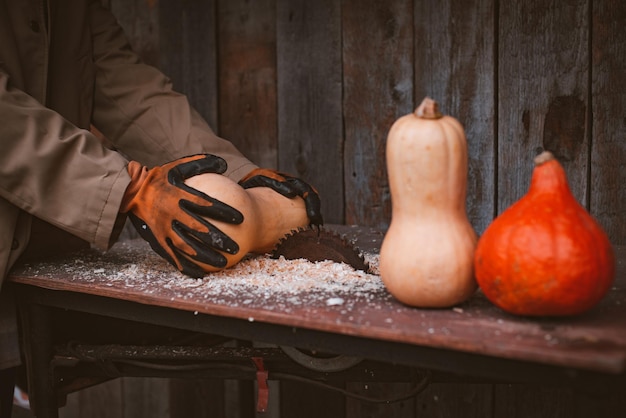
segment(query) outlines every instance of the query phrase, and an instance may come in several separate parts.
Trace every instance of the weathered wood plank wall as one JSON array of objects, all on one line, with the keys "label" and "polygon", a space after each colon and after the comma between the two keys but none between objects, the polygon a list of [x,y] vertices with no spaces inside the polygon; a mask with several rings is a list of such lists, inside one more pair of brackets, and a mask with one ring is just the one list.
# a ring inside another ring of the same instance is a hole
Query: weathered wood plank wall
[{"label": "weathered wood plank wall", "polygon": [[322,194],[327,222],[388,226],[390,218],[390,202],[384,157],[386,134],[394,119],[411,111],[426,94],[438,100],[444,111],[459,118],[467,130],[470,158],[467,206],[472,223],[479,233],[500,213],[527,190],[534,156],[542,149],[551,149],[562,161],[577,199],[597,217],[616,244],[626,241],[625,143],[624,98],[625,71],[626,37],[621,29],[626,21],[624,3],[613,0],[538,1],[484,0],[434,2],[413,0],[375,1],[326,0],[315,3],[291,0],[133,1],[108,0],[137,50],[151,63],[163,69],[220,134],[234,142],[250,158],[260,165],[275,167],[297,174],[314,183]]},{"label": "weathered wood plank wall", "polygon": [[[232,141],[258,165],[278,168],[302,176],[317,186],[324,200],[325,221],[387,227],[391,216],[384,151],[387,132],[395,119],[411,111],[426,94],[438,100],[443,111],[458,118],[465,126],[469,144],[469,176],[467,207],[471,222],[479,233],[502,211],[526,192],[532,170],[532,158],[542,149],[552,150],[565,166],[574,195],[600,221],[615,244],[626,244],[626,4],[621,0],[453,0],[437,1],[415,0],[322,0],[314,2],[302,0],[103,0],[119,18],[133,46],[147,62],[161,68],[222,136]],[[320,406],[327,416],[396,416],[400,417],[463,416],[581,416],[610,416],[613,407],[626,408],[624,399],[599,395],[590,400],[570,389],[488,384],[435,384],[415,400],[388,407],[365,407],[360,403],[294,386],[281,386],[280,402],[283,415],[320,416]],[[142,390],[172,391],[171,401],[166,395],[142,416],[207,416],[208,410],[227,416],[252,416],[231,406],[227,393],[210,382],[189,383],[127,380],[108,383],[109,407],[120,403],[119,396]],[[125,414],[106,415],[86,391],[83,403],[73,398],[65,417],[87,416],[73,411],[89,411],[89,416],[139,416],[138,405],[118,405]],[[184,404],[200,393],[219,393],[217,404],[186,410]],[[359,391],[359,383],[349,389]]]},{"label": "weathered wood plank wall", "polygon": [[497,18],[496,3],[492,0],[454,0],[445,2],[417,1],[415,7],[415,102],[428,95],[437,100],[444,111],[458,118],[464,125],[468,141],[468,156],[469,162],[467,208],[469,218],[477,231],[483,231],[496,213],[496,144],[497,110],[495,101],[497,97],[497,83],[495,78],[497,67],[495,57],[497,43],[495,35]]},{"label": "weathered wood plank wall", "polygon": [[529,158],[537,151],[544,148],[553,151],[567,171],[572,191],[584,205],[587,199],[587,187],[589,150],[588,123],[586,116],[588,100],[588,5],[586,0],[562,2],[557,0],[543,2],[501,2],[498,57],[498,106],[499,110],[498,131],[498,191],[498,210],[503,209],[524,193],[530,181],[530,173],[527,168]]},{"label": "weathered wood plank wall", "polygon": [[626,2],[618,0],[593,0],[590,10],[591,15],[589,32],[591,39],[589,90],[591,95],[589,104],[592,113],[590,118],[591,128],[590,182],[588,186],[590,190],[590,210],[599,220],[615,243],[626,244],[626,88],[626,34],[624,30],[626,26]]},{"label": "weathered wood plank wall", "polygon": [[304,178],[316,179],[315,184],[323,185],[323,193],[328,196],[337,196],[342,198],[325,200],[324,209],[329,220],[338,219],[345,209],[344,197],[343,166],[344,147],[343,134],[342,88],[341,10],[340,3],[334,0],[322,0],[313,2],[304,0],[280,1],[276,2],[277,12],[277,46],[278,102],[277,109],[279,142],[280,146],[278,152],[280,168],[289,172],[300,173]]}]

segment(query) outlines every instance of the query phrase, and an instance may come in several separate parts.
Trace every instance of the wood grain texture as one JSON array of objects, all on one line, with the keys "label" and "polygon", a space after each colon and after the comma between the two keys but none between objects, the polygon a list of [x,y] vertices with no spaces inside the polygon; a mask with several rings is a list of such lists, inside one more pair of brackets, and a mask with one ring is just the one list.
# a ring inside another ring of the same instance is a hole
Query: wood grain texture
[{"label": "wood grain texture", "polygon": [[[59,418],[80,418],[79,412],[80,410],[80,392],[75,392],[70,394],[66,398],[66,404],[59,409]],[[31,411],[29,411],[28,415],[25,415],[24,418],[31,418],[33,415]],[[13,418],[20,418],[20,415],[16,415],[14,410]]]},{"label": "wood grain texture", "polygon": [[[170,418],[170,399],[167,395],[169,386],[169,379],[159,378],[128,378],[121,378],[123,399],[123,413],[125,418],[138,417],[163,418]],[[186,418],[193,418],[187,414]]]},{"label": "wood grain texture", "polygon": [[223,417],[226,415],[224,399],[224,386],[222,381],[216,380],[212,380],[170,379],[170,388],[169,393],[165,391],[166,397],[169,395],[171,405],[171,409],[168,418],[190,418]]},{"label": "wood grain texture", "polygon": [[545,387],[534,385],[504,384],[495,386],[494,417],[521,418],[570,418],[574,416],[572,392],[570,388],[550,387]]},{"label": "wood grain texture", "polygon": [[121,379],[116,379],[96,386],[89,388],[78,393],[79,400],[78,417],[105,418],[115,418],[124,417],[123,412],[124,399]]},{"label": "wood grain texture", "polygon": [[574,418],[586,418],[592,416],[598,418],[607,418],[622,417],[626,416],[626,397],[623,396],[624,390],[613,391],[605,385],[599,385],[594,391],[577,390],[573,390],[572,401],[575,411]]},{"label": "wood grain texture", "polygon": [[[255,416],[255,395],[256,397],[255,384],[253,381],[247,381],[228,379],[223,382],[224,388],[224,414],[220,416],[227,418],[250,418]],[[274,391],[268,403],[268,411],[263,418],[276,418],[276,413],[279,409],[274,406],[272,402],[276,402],[280,392]],[[268,381],[268,387],[272,383]],[[270,386],[270,391],[273,389]]]},{"label": "wood grain texture", "polygon": [[[322,200],[322,212],[326,222],[343,222],[343,200],[336,197],[343,196],[342,165],[341,60],[340,6],[338,1],[326,0],[318,2],[277,0],[277,15],[278,129],[278,156],[280,169],[304,179],[316,187]],[[285,416],[312,417],[329,416],[343,416],[345,402],[342,396],[300,382],[287,381],[279,383],[280,397],[280,415]]]},{"label": "wood grain texture", "polygon": [[219,132],[221,136],[233,142],[241,152],[259,166],[277,168],[277,124],[276,109],[277,105],[276,68],[276,31],[275,0],[248,1],[244,0],[218,0],[218,52],[219,98]]},{"label": "wood grain texture", "polygon": [[280,416],[285,417],[311,418],[326,417],[345,417],[344,408],[345,400],[342,395],[325,390],[316,386],[293,382],[288,380],[280,382]]},{"label": "wood grain texture", "polygon": [[213,129],[217,129],[217,57],[216,34],[216,0],[200,1],[159,0],[158,4],[159,16],[159,26],[156,32],[160,34],[160,60],[159,65],[163,72],[171,78],[175,90],[186,94],[191,104],[207,121]]},{"label": "wood grain texture", "polygon": [[592,41],[592,78],[591,82],[592,94],[593,126],[591,153],[590,210],[605,229],[612,243],[617,244],[626,244],[626,98],[625,90],[626,60],[626,2],[618,0],[593,0]]},{"label": "wood grain texture", "polygon": [[385,148],[388,131],[397,118],[413,111],[413,1],[397,0],[382,2],[371,0],[348,0],[342,2],[342,20],[344,93],[343,104],[345,139],[344,170],[346,223],[372,226],[387,227],[390,220],[391,205],[386,171]]},{"label": "wood grain texture", "polygon": [[277,61],[278,83],[278,148],[279,168],[306,180],[316,187],[322,199],[322,209],[326,223],[342,223],[344,218],[343,183],[343,131],[341,101],[342,97],[341,36],[340,2],[333,0],[312,2],[304,0],[277,0]]},{"label": "wood grain texture", "polygon": [[[509,315],[488,301],[482,293],[477,293],[456,309],[433,310],[412,308],[401,304],[384,289],[376,288],[366,292],[348,292],[342,296],[344,302],[340,308],[329,308],[325,302],[336,293],[318,287],[299,294],[299,298],[285,298],[285,293],[268,286],[263,297],[251,299],[245,292],[224,294],[223,289],[212,289],[210,281],[190,288],[186,283],[170,282],[169,269],[165,279],[157,278],[158,257],[143,240],[114,246],[108,253],[86,252],[80,254],[80,269],[88,274],[81,275],[73,271],[77,258],[59,259],[54,263],[39,263],[15,269],[10,277],[12,282],[55,290],[65,290],[181,310],[187,312],[271,323],[288,327],[302,328],[372,339],[483,355],[609,373],[624,373],[626,367],[626,247],[616,247],[617,265],[616,280],[612,289],[596,307],[585,315],[540,320]],[[366,243],[380,236],[372,232],[337,226],[337,231],[345,231],[347,239]],[[134,269],[154,271],[154,276],[124,275],[124,280],[114,280],[111,276],[127,270],[130,264]],[[279,282],[289,279],[290,273],[273,271],[273,277]],[[167,280],[167,286],[154,287],[157,280]]]},{"label": "wood grain texture", "polygon": [[545,1],[541,0],[519,2],[511,0],[499,2],[498,107],[498,196],[497,209],[500,213],[527,192],[533,165],[533,159],[543,148],[552,151],[566,169],[572,191],[578,200],[584,204],[587,198],[588,156],[588,124],[585,116],[588,111],[588,4],[586,0],[563,2],[556,0]]},{"label": "wood grain texture", "polygon": [[479,384],[433,383],[417,397],[415,417],[424,418],[453,418],[460,417],[467,418],[500,417],[493,414],[493,385],[489,384]]},{"label": "wood grain texture", "polygon": [[491,221],[495,213],[495,188],[494,165],[495,159],[496,93],[494,84],[496,67],[494,58],[495,36],[495,0],[452,0],[445,2],[416,2],[415,15],[415,97],[417,104],[428,95],[439,103],[441,111],[458,119],[465,128],[468,145],[468,170],[467,211],[470,222],[480,234]]}]

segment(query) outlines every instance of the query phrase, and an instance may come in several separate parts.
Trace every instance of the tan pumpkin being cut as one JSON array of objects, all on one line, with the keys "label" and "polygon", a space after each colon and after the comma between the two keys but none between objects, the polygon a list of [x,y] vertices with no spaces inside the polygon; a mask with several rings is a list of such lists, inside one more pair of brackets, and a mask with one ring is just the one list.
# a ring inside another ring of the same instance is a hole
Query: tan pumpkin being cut
[{"label": "tan pumpkin being cut", "polygon": [[[231,267],[242,259],[248,253],[265,253],[271,251],[281,238],[293,230],[309,224],[304,201],[300,197],[286,198],[268,187],[257,187],[244,189],[238,184],[223,175],[210,173],[195,176],[185,180],[186,184],[241,211],[244,217],[243,223],[236,225],[210,220],[214,225],[239,244],[240,249],[237,254],[221,253],[227,258],[228,262],[225,268]],[[208,272],[222,269],[208,265],[202,266]]]}]

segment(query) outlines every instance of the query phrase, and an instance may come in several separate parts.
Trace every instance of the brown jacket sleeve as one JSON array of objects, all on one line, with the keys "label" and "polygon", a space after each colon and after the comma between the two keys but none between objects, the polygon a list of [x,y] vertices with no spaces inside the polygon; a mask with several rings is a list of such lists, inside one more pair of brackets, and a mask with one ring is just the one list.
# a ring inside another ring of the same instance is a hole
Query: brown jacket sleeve
[{"label": "brown jacket sleeve", "polygon": [[0,114],[2,118],[0,125],[0,137],[2,141],[2,151],[0,155],[0,197],[21,209],[102,248],[107,248],[118,214],[118,210],[123,193],[130,180],[125,168],[127,162],[122,156],[103,147],[97,138],[88,132],[72,125],[57,113],[45,107],[29,95],[13,87],[7,74],[0,67]]},{"label": "brown jacket sleeve", "polygon": [[227,176],[237,181],[256,167],[235,148],[233,144],[216,136],[209,126],[191,106],[185,96],[174,91],[169,79],[156,69],[146,64],[130,49],[127,39],[113,16],[101,6],[99,1],[94,1],[91,6],[91,20],[94,60],[96,68],[95,103],[93,117],[93,123],[118,149],[131,158],[149,166],[159,165],[184,156],[202,152],[219,155],[228,162]]},{"label": "brown jacket sleeve", "polygon": [[[36,81],[43,68],[21,66],[20,61],[38,61],[40,54],[35,57],[24,46],[42,45],[20,20],[6,18],[0,30],[3,41],[0,57],[0,137],[2,143],[0,158],[0,197],[19,208],[104,249],[108,246],[118,213],[119,203],[129,180],[125,168],[127,156],[149,166],[160,164],[182,156],[202,152],[214,153],[225,158],[229,165],[228,176],[236,181],[256,167],[229,142],[217,137],[197,113],[192,109],[184,96],[173,91],[169,80],[157,70],[143,63],[130,49],[122,31],[111,14],[102,8],[99,1],[77,4],[75,8],[52,7],[51,17],[58,19],[51,26],[57,48],[54,56],[50,58],[48,96],[55,108],[64,109],[78,119],[84,118],[73,109],[87,109],[95,125],[111,140],[122,155],[102,147],[100,142],[86,130],[80,129],[59,114],[41,104],[45,95]],[[80,49],[63,48],[63,35],[79,39]],[[72,10],[78,20],[69,26],[62,16]],[[23,32],[17,40],[8,29],[12,23]],[[77,76],[81,79],[80,85],[86,87],[75,95]],[[0,231],[8,232],[12,225],[0,225]],[[76,33],[68,28],[77,28],[80,37]],[[3,60],[8,71],[3,71]]]}]

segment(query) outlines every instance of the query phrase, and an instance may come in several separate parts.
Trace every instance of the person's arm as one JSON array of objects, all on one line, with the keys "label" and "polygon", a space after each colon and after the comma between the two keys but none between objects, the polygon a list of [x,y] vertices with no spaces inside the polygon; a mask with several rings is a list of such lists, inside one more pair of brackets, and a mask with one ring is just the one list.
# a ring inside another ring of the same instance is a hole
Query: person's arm
[{"label": "person's arm", "polygon": [[118,215],[119,208],[123,194],[130,181],[130,177],[126,169],[127,161],[120,155],[103,147],[99,140],[88,131],[75,127],[54,111],[46,108],[30,96],[12,86],[8,74],[0,68],[0,138],[2,142],[2,151],[0,155],[0,196],[26,212],[79,237],[103,249],[109,246]]},{"label": "person's arm", "polygon": [[124,153],[148,166],[161,164],[185,156],[198,153],[217,154],[229,164],[225,175],[238,182],[244,187],[269,187],[288,197],[301,196],[305,201],[311,224],[323,224],[319,195],[315,189],[298,178],[266,169],[260,169],[241,154],[232,143],[218,137],[201,117],[190,105],[186,97],[174,91],[168,78],[158,70],[144,63],[131,49],[125,35],[112,14],[102,7],[98,1],[94,1],[91,8],[96,76],[94,124]]},{"label": "person's arm", "polygon": [[96,70],[95,100],[93,123],[117,148],[132,159],[139,161],[149,167],[163,164],[185,156],[201,153],[217,154],[227,162],[228,168],[225,175],[237,182],[256,167],[230,142],[218,137],[197,112],[193,109],[184,95],[173,90],[170,80],[160,71],[142,62],[138,55],[132,51],[122,30],[111,13],[102,7],[99,1],[93,1],[90,11],[93,41],[93,51]]}]

